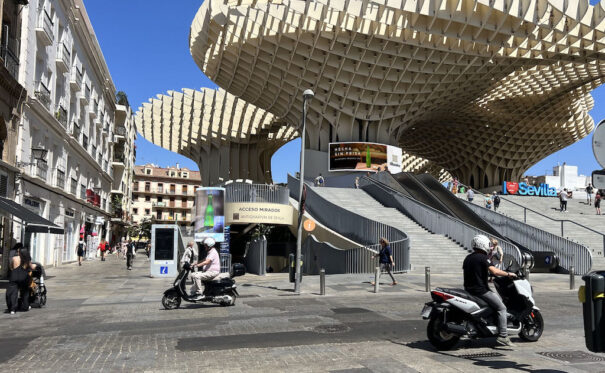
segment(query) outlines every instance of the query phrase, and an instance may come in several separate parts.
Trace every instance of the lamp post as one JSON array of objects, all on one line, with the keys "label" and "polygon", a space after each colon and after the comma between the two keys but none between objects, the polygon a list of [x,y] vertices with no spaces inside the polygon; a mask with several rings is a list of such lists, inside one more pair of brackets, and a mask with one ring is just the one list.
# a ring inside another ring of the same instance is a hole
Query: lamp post
[{"label": "lamp post", "polygon": [[300,168],[299,199],[299,207],[297,243],[295,265],[295,293],[300,294],[301,266],[301,257],[302,235],[302,222],[303,218],[302,207],[302,198],[304,182],[304,157],[305,143],[306,123],[307,101],[314,97],[314,93],[311,89],[307,89],[303,93],[302,129],[301,140]]}]

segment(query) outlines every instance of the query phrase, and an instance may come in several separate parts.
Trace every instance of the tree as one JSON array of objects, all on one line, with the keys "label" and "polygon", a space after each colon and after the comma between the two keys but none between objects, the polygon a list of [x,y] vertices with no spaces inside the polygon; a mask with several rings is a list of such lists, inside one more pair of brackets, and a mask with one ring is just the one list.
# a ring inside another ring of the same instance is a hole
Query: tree
[{"label": "tree", "polygon": [[129,107],[130,107],[127,95],[126,94],[124,91],[118,91],[116,94],[116,98],[117,102],[119,105],[123,105]]},{"label": "tree", "polygon": [[153,223],[154,223],[152,219],[146,218],[145,217],[138,225],[138,235],[139,239],[144,238],[150,239],[151,237],[151,228]]}]

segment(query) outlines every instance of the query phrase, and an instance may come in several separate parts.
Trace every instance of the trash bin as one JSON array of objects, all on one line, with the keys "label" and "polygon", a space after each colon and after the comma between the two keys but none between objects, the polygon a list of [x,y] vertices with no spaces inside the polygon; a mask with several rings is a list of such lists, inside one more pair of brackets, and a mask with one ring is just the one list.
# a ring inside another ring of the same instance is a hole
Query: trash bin
[{"label": "trash bin", "polygon": [[605,304],[605,271],[597,271],[586,274],[581,278],[585,281],[585,285],[580,287],[578,294],[579,299],[583,306],[583,316],[586,346],[591,352],[605,352],[605,312],[604,308]]},{"label": "trash bin", "polygon": [[[289,266],[288,264],[289,272],[289,281],[292,283],[296,282],[295,281],[295,260],[296,262],[295,254],[289,254]],[[302,270],[304,259],[304,255],[301,255],[301,265],[300,263],[301,269],[301,276],[300,280],[302,283]]]}]

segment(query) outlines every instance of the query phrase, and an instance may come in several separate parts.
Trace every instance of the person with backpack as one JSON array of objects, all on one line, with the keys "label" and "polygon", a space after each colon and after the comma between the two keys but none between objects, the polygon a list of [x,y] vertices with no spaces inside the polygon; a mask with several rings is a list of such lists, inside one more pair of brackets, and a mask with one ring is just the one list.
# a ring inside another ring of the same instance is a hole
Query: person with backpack
[{"label": "person with backpack", "polygon": [[[592,198],[593,188],[591,184],[592,183],[589,183],[586,188],[587,199],[587,203],[590,205],[588,206],[592,205]],[[595,204],[596,202],[596,196],[595,198]]]},{"label": "person with backpack", "polygon": [[82,236],[76,247],[76,254],[77,252],[79,266],[83,265],[82,264],[82,258],[85,256],[86,252],[86,244]]},{"label": "person with backpack", "polygon": [[496,212],[499,207],[501,200],[496,191],[495,192],[494,190],[492,199],[494,210]]},{"label": "person with backpack", "polygon": [[601,210],[600,205],[602,198],[603,200],[603,194],[605,194],[600,191],[602,190],[598,190],[595,196],[594,206],[596,210],[596,214],[599,215],[601,215]]},{"label": "person with backpack", "polygon": [[135,255],[136,257],[135,250],[135,244],[131,241],[133,240],[129,240],[127,245],[126,248],[126,255],[127,261],[126,265],[128,270],[132,270],[132,266]]}]

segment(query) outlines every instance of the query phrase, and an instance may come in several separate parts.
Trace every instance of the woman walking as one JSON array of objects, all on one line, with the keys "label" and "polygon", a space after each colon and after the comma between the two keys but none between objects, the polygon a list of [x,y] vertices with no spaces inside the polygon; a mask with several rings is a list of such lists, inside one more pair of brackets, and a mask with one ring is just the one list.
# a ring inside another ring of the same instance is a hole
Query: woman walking
[{"label": "woman walking", "polygon": [[105,253],[107,249],[107,244],[105,240],[106,239],[101,239],[101,241],[99,244],[98,248],[100,252],[101,257],[101,261],[105,261]]},{"label": "woman walking", "polygon": [[601,215],[601,210],[600,205],[601,201],[603,198],[601,191],[600,190],[596,193],[594,201],[594,206],[596,210],[596,214],[599,215]]},{"label": "woman walking", "polygon": [[35,265],[31,261],[31,257],[28,250],[25,248],[20,248],[18,256],[11,258],[10,266],[11,270],[9,276],[9,284],[6,293],[6,300],[8,309],[10,314],[14,314],[17,310],[26,312],[30,309],[29,302],[31,278],[29,272],[31,270],[35,269]]},{"label": "woman walking", "polygon": [[[380,264],[381,270],[386,270],[392,280],[392,285],[396,285],[397,283],[392,274],[392,269],[394,265],[394,262],[391,248],[390,248],[388,240],[382,236],[379,241],[381,248],[379,253],[374,256],[380,258],[379,262]],[[371,284],[374,285],[374,283]]]}]

